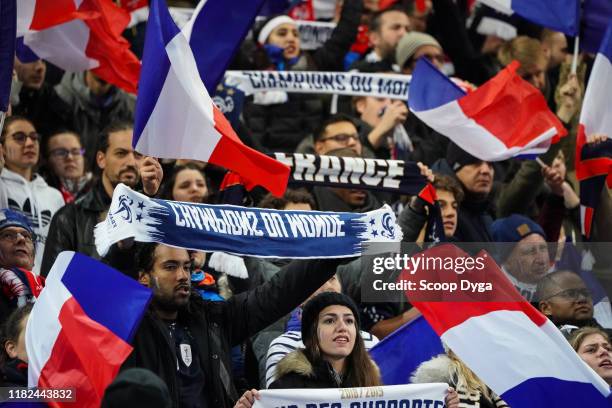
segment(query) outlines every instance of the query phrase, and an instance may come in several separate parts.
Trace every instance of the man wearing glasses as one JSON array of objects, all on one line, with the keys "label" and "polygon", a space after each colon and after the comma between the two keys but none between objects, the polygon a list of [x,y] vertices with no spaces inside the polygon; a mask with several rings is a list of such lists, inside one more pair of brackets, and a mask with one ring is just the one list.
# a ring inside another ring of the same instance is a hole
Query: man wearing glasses
[{"label": "man wearing glasses", "polygon": [[5,160],[5,167],[2,172],[0,179],[7,196],[8,207],[25,214],[37,236],[36,247],[36,258],[33,269],[36,274],[40,269],[44,247],[49,230],[49,226],[53,215],[65,204],[62,196],[58,190],[49,186],[43,178],[35,172],[40,153],[40,136],[33,125],[28,119],[17,116],[10,116],[6,121],[0,137],[0,141],[3,147]]},{"label": "man wearing glasses", "polygon": [[20,213],[9,209],[1,209],[0,214],[0,323],[3,323],[12,311],[33,301],[39,294],[43,286],[43,279],[30,272],[34,264],[35,245],[35,234],[26,217]]}]

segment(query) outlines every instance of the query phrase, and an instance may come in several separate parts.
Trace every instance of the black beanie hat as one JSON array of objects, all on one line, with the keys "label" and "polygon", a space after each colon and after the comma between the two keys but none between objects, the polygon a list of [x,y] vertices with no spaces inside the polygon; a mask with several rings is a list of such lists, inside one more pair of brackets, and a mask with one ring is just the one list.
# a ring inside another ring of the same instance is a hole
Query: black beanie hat
[{"label": "black beanie hat", "polygon": [[154,373],[148,370],[140,368],[132,368],[121,372],[106,389],[101,404],[101,408],[119,408],[123,407],[138,408],[172,408],[172,401],[166,383]]},{"label": "black beanie hat", "polygon": [[359,313],[357,307],[353,301],[349,296],[335,292],[324,292],[317,295],[311,299],[303,306],[301,327],[302,341],[304,341],[312,335],[311,330],[321,311],[325,308],[331,305],[340,305],[345,306],[351,310],[355,318],[356,326],[357,330],[359,330],[360,324]]},{"label": "black beanie hat", "polygon": [[458,146],[454,143],[450,142],[448,145],[446,155],[446,159],[449,165],[454,172],[457,172],[462,167],[466,165],[482,162],[482,160],[475,157],[465,151]]}]

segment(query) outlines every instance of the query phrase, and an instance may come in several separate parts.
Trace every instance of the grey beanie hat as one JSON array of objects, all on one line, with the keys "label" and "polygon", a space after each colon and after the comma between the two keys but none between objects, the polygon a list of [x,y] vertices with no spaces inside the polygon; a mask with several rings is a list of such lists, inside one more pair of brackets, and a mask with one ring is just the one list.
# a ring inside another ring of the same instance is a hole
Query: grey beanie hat
[{"label": "grey beanie hat", "polygon": [[428,34],[419,32],[407,32],[402,38],[398,44],[396,50],[396,62],[400,69],[403,68],[407,60],[413,56],[419,47],[427,45],[435,46],[442,49],[439,43],[435,38]]}]

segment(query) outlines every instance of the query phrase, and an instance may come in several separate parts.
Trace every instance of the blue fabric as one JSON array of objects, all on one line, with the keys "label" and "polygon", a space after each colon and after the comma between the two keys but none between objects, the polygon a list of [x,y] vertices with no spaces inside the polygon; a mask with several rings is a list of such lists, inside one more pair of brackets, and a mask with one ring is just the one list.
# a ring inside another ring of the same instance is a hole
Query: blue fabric
[{"label": "blue fabric", "polygon": [[62,282],[89,317],[111,331],[126,342],[130,342],[152,296],[152,291],[139,283],[135,280],[100,262],[79,253],[75,253],[62,277]]},{"label": "blue fabric", "polygon": [[[612,20],[612,1],[608,0],[585,0],[583,4],[582,13],[580,47],[585,51],[595,53],[599,50],[609,24]],[[611,54],[607,54],[609,58]]]},{"label": "blue fabric", "polygon": [[445,353],[440,338],[433,330],[427,321],[421,316],[403,326],[385,338],[369,351],[370,355],[378,365],[380,369],[384,385],[409,384],[409,378],[419,365],[437,355]]},{"label": "blue fabric", "polygon": [[15,53],[20,62],[25,63],[29,63],[37,61],[41,58],[33,52],[33,50],[24,43],[24,37],[18,37],[16,41],[16,46]]},{"label": "blue fabric", "polygon": [[533,378],[527,380],[499,396],[511,407],[531,408],[552,407],[578,407],[601,408],[610,408],[612,405],[612,395],[606,399],[591,383],[581,383],[562,380],[555,378]]},{"label": "blue fabric", "polygon": [[301,331],[301,323],[302,307],[300,306],[293,310],[287,323],[285,332],[286,331]]},{"label": "blue fabric", "polygon": [[607,58],[610,63],[612,63],[612,15],[610,18],[610,23],[607,28],[606,33],[602,41],[601,45],[599,49],[599,53]]},{"label": "blue fabric", "polygon": [[9,103],[12,79],[14,58],[15,53],[16,25],[17,16],[16,11],[16,0],[0,0],[0,111],[7,112]]},{"label": "blue fabric", "polygon": [[424,111],[436,108],[463,97],[466,93],[441,72],[430,62],[425,58],[420,58],[417,63],[413,73],[410,85],[408,103],[411,110],[417,111]]},{"label": "blue fabric", "polygon": [[535,23],[554,30],[562,32],[570,36],[576,36],[578,32],[580,13],[580,0],[512,0],[511,7],[515,13],[528,20]]},{"label": "blue fabric", "polygon": [[4,209],[0,209],[0,230],[9,227],[18,227],[22,228],[26,230],[35,238],[35,234],[30,223],[28,219],[25,215],[18,211],[6,208]]},{"label": "blue fabric", "polygon": [[545,240],[546,238],[545,233],[541,226],[529,218],[518,214],[513,214],[508,217],[497,219],[491,226],[491,231],[494,242],[518,242],[522,239],[531,234],[540,234]]}]

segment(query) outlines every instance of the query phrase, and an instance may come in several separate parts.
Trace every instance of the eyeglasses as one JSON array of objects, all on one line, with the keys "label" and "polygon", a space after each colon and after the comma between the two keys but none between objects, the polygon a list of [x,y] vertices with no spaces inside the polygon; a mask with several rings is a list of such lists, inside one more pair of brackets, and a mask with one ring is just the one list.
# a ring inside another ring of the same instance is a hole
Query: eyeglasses
[{"label": "eyeglasses", "polygon": [[26,241],[31,242],[33,241],[32,235],[28,232],[24,230],[22,231],[6,231],[0,232],[0,240],[4,241],[8,241],[12,243],[18,242],[17,241],[19,237],[20,236],[26,240]]},{"label": "eyeglasses", "polygon": [[352,139],[356,142],[358,142],[359,138],[357,134],[339,134],[320,139],[320,141],[322,141],[333,140],[339,143],[348,143],[350,139]]},{"label": "eyeglasses", "polygon": [[49,155],[55,157],[60,158],[65,160],[66,159],[71,155],[75,157],[83,156],[85,152],[85,148],[78,148],[68,149],[62,148],[58,148],[53,150],[49,152]]},{"label": "eyeglasses", "polygon": [[40,134],[35,132],[30,132],[32,133],[27,134],[24,132],[16,132],[11,135],[14,141],[21,145],[25,144],[27,138],[30,138],[31,141],[35,143],[39,141],[40,139]]},{"label": "eyeglasses", "polygon": [[590,292],[587,288],[571,288],[573,289],[568,289],[555,294],[543,300],[547,300],[557,296],[561,297],[567,300],[573,300],[578,299],[582,297],[587,298],[591,298],[592,296]]}]

